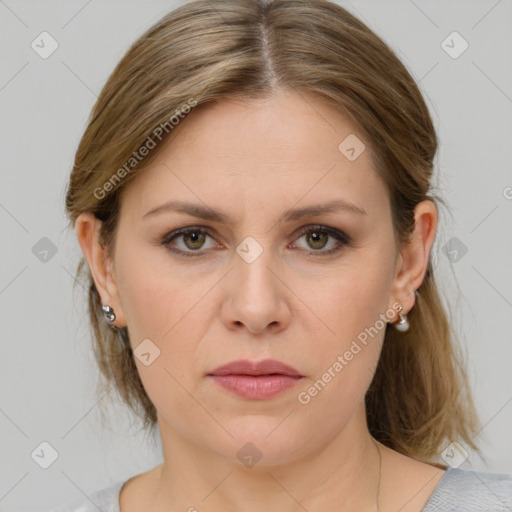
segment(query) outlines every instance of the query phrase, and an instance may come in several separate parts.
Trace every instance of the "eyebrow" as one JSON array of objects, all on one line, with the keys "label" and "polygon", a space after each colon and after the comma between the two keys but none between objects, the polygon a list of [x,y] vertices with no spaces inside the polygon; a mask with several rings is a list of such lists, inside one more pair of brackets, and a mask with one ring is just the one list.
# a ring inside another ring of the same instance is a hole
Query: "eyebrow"
[{"label": "eyebrow", "polygon": [[[230,217],[221,211],[200,205],[177,200],[173,200],[165,203],[150,210],[143,215],[143,219],[156,214],[171,211],[188,214],[192,216],[206,220],[232,225],[234,222]],[[343,211],[360,215],[368,215],[364,209],[352,203],[342,199],[339,199],[325,203],[287,210],[282,216],[282,220],[287,221],[293,221],[310,216],[317,216],[326,213],[333,213],[339,211]]]}]

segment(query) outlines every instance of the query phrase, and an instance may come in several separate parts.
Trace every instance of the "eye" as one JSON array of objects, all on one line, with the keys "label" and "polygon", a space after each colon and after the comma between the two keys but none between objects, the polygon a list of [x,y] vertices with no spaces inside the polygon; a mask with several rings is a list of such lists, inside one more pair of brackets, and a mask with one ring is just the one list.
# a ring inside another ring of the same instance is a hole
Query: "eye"
[{"label": "eye", "polygon": [[[208,249],[222,247],[214,241],[210,243],[210,247],[204,247],[205,241],[209,238],[214,240],[207,230],[197,227],[189,227],[173,231],[165,236],[161,241],[169,250],[183,256],[200,256]],[[343,232],[330,227],[317,225],[318,226],[310,226],[301,230],[299,239],[305,237],[307,244],[314,249],[312,250],[305,249],[310,255],[319,256],[329,255],[339,251],[345,246],[351,244],[351,239]],[[323,250],[328,244],[329,238],[334,239],[334,242],[329,249]],[[293,248],[297,247],[296,242],[290,245]]]},{"label": "eye", "polygon": [[[342,247],[350,244],[351,240],[345,233],[336,229],[325,226],[310,226],[301,231],[299,239],[305,237],[308,246],[314,249],[313,251],[308,251],[310,254],[323,256],[335,253],[342,249]],[[330,249],[323,250],[328,244],[329,237],[335,240]],[[296,243],[292,244],[295,248]]]},{"label": "eye", "polygon": [[[195,227],[185,228],[174,231],[165,236],[161,243],[169,248],[173,252],[186,256],[195,256],[200,254],[204,251],[198,251],[202,249],[206,239],[211,237],[206,230]],[[179,244],[175,244],[173,240],[181,240],[185,246],[180,247]],[[210,248],[214,247],[219,245],[214,243]]]}]

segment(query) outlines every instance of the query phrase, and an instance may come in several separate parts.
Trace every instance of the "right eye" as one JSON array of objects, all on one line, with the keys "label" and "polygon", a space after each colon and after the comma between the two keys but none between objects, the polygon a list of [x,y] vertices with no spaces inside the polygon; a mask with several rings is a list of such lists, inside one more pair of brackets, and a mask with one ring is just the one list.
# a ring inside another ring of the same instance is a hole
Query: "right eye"
[{"label": "right eye", "polygon": [[[176,230],[167,234],[161,242],[164,245],[173,252],[186,256],[198,256],[203,254],[202,248],[207,237],[212,238],[206,230],[196,227],[189,227]],[[180,246],[173,241],[176,240],[182,240],[182,246]],[[204,250],[220,246],[214,244]]]}]

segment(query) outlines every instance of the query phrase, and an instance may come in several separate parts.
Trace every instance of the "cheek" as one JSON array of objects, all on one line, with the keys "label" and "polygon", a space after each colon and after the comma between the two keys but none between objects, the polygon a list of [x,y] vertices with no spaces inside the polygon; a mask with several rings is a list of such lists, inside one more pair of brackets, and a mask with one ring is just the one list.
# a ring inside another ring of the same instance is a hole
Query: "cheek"
[{"label": "cheek", "polygon": [[[199,298],[206,293],[202,286],[186,286],[176,277],[169,274],[165,276],[149,271],[131,279],[128,287],[123,290],[127,309],[126,316],[132,345],[137,356],[137,346],[142,340],[149,339],[158,347],[159,356],[155,363],[169,373],[161,378],[167,381],[172,373],[182,384],[191,379],[190,370],[197,366],[198,340],[202,339],[207,326],[206,318],[201,316],[202,307]],[[140,367],[142,379],[145,375],[145,366]],[[153,376],[152,371],[147,378]]]},{"label": "cheek", "polygon": [[[372,372],[377,362],[384,333],[387,324],[382,318],[385,313],[388,298],[385,288],[376,289],[377,283],[373,282],[368,282],[362,279],[344,279],[331,289],[330,293],[324,298],[324,317],[329,327],[330,335],[324,336],[320,339],[316,340],[321,348],[318,353],[321,366],[317,369],[323,373],[329,371],[341,374],[351,381],[351,385],[365,378],[364,375]],[[338,363],[333,367],[333,365],[341,360],[343,370]]]},{"label": "cheek", "polygon": [[[124,281],[121,292],[137,368],[139,375],[147,394],[159,413],[165,415],[166,421],[186,437],[186,427],[205,412],[199,409],[189,393],[194,393],[194,383],[200,378],[199,369],[204,367],[204,363],[198,360],[198,340],[202,338],[202,325],[193,319],[199,308],[193,307],[198,303],[198,298],[207,292],[199,287],[185,285],[180,277],[170,273],[163,275],[160,269],[153,267],[131,273]],[[178,415],[172,413],[180,410]],[[131,262],[127,261],[127,269]]]},{"label": "cheek", "polygon": [[[317,294],[318,311],[322,311],[322,315],[333,334],[332,338],[335,342],[337,348],[341,348],[366,330],[372,328],[387,310],[391,291],[390,266],[385,262],[376,258],[371,258],[361,255],[359,261],[344,267],[342,271],[326,280],[321,294]],[[377,328],[383,329],[382,322],[378,321]]]},{"label": "cheek", "polygon": [[[206,296],[213,283],[206,279],[199,282],[192,274],[184,275],[176,266],[172,266],[154,247],[148,249],[132,247],[127,243],[119,243],[119,247],[123,247],[123,258],[116,262],[120,299],[127,322],[132,346],[140,377],[150,397],[155,403],[181,396],[184,392],[180,384],[187,387],[197,375],[190,373],[204,367],[198,357],[203,354],[198,350],[198,340],[202,339],[208,324],[205,317],[204,302],[200,301],[201,297]],[[137,357],[142,352],[151,356]],[[148,359],[152,362],[148,365],[144,364]]]},{"label": "cheek", "polygon": [[119,236],[117,254],[120,255],[116,262],[120,300],[126,317],[130,334],[134,345],[144,338],[159,338],[175,324],[187,301],[187,290],[190,290],[170,264],[165,265],[165,250],[151,246],[145,247],[137,244],[127,237]]},{"label": "cheek", "polygon": [[358,402],[363,399],[377,365],[387,325],[386,316],[391,288],[389,261],[385,258],[369,257],[362,257],[350,265],[344,266],[343,271],[323,282],[322,294],[318,293],[312,299],[312,308],[324,322],[328,329],[322,329],[323,335],[317,336],[313,355],[316,361],[314,378],[307,382],[300,403],[315,402],[320,409],[324,407],[341,416],[351,412]]}]

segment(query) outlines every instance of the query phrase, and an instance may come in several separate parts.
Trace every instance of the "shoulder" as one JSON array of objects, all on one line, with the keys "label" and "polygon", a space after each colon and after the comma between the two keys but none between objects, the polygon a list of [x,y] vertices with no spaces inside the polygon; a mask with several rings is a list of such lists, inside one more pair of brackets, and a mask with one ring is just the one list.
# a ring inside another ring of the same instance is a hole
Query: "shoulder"
[{"label": "shoulder", "polygon": [[103,512],[120,512],[119,503],[119,497],[120,491],[125,481],[120,481],[111,486],[98,490],[87,496],[69,504],[64,505],[54,510],[53,512],[96,512],[100,510]]},{"label": "shoulder", "polygon": [[512,474],[496,474],[456,468],[448,468],[424,507],[423,512],[432,512],[436,511],[449,512],[496,512],[512,510]]}]

